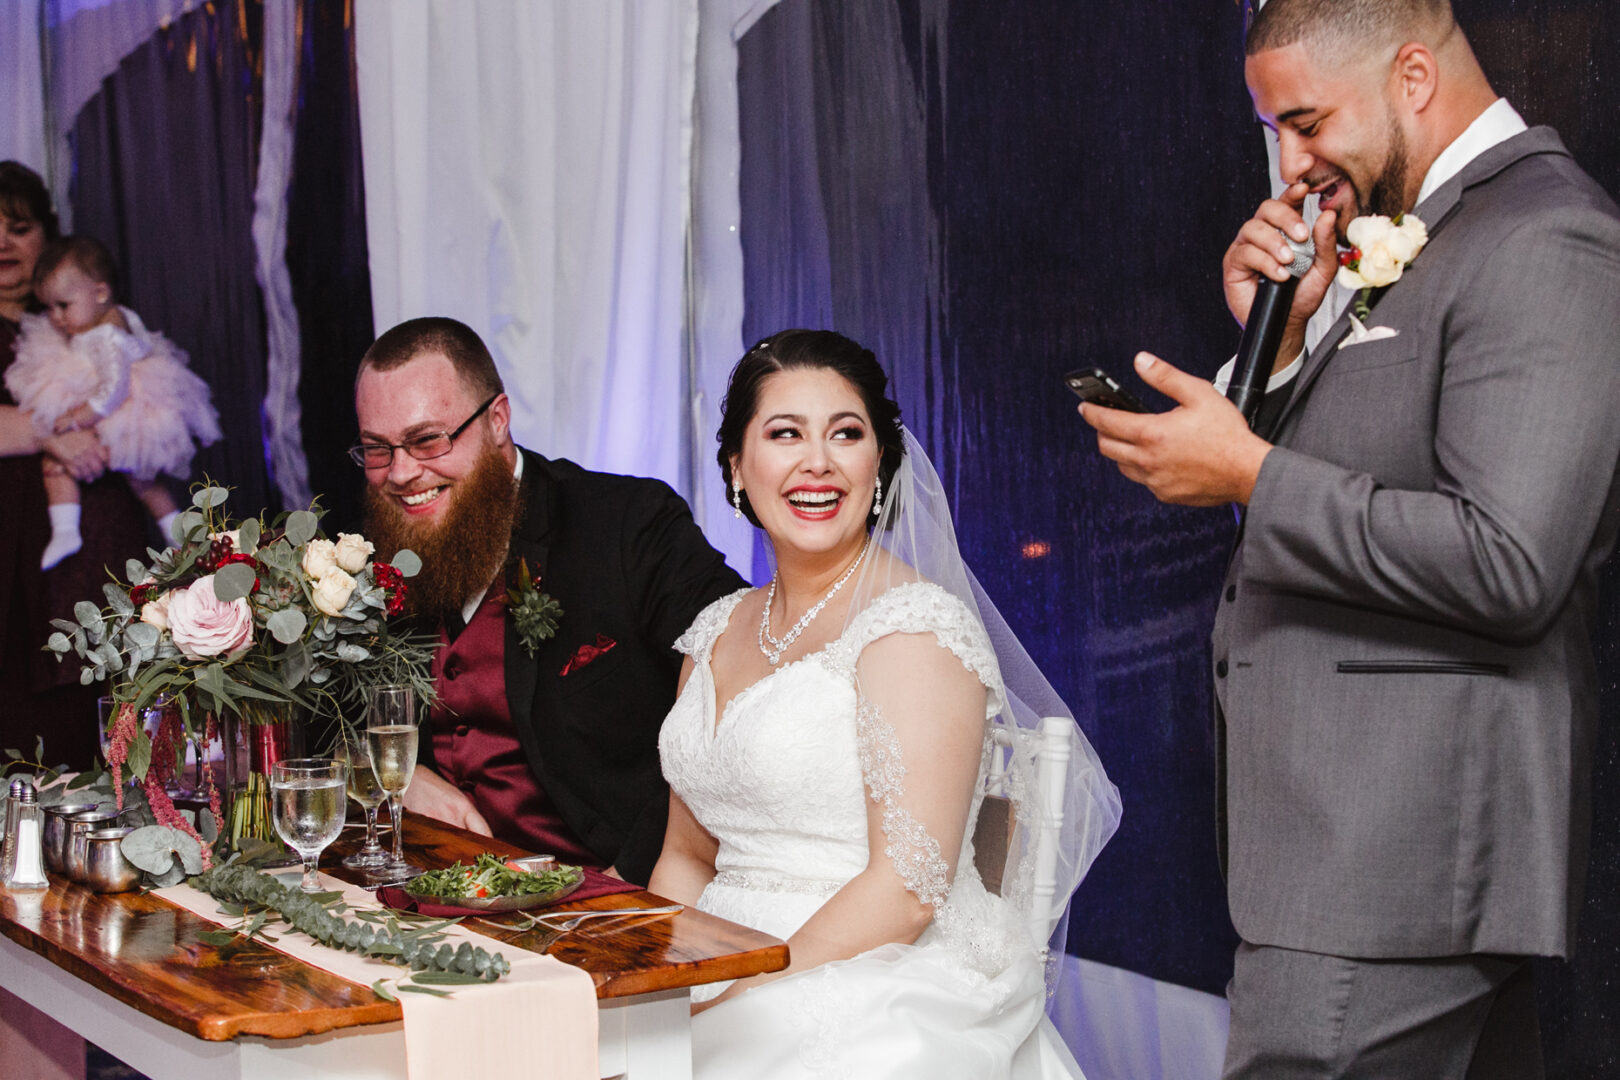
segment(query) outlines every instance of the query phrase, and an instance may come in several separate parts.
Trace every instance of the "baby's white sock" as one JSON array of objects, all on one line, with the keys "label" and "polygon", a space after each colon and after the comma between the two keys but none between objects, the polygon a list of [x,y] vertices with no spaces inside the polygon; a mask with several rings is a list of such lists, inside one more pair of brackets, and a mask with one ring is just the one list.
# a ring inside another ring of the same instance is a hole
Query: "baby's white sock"
[{"label": "baby's white sock", "polygon": [[42,555],[41,568],[47,570],[81,549],[83,545],[80,529],[81,507],[76,503],[50,504],[47,509],[52,531],[52,535]]}]

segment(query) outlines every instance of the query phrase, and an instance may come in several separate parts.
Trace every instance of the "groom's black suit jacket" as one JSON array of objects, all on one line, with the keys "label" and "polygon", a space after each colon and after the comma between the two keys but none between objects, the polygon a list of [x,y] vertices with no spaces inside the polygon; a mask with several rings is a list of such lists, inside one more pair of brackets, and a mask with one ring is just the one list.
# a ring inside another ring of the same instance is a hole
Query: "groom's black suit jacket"
[{"label": "groom's black suit jacket", "polygon": [[[551,460],[525,450],[520,515],[511,540],[510,565],[524,558],[541,589],[562,605],[557,631],[530,656],[508,615],[505,636],[505,693],[511,717],[533,772],[569,827],[592,852],[632,881],[645,884],[662,846],[668,805],[667,787],[660,771],[656,736],[674,698],[681,659],[671,646],[707,604],[747,584],[707,542],[683,500],[662,481],[586,471],[568,460]],[[602,634],[615,645],[565,676],[563,670],[582,646],[596,646]],[[432,764],[431,736],[424,732],[421,760]]]}]

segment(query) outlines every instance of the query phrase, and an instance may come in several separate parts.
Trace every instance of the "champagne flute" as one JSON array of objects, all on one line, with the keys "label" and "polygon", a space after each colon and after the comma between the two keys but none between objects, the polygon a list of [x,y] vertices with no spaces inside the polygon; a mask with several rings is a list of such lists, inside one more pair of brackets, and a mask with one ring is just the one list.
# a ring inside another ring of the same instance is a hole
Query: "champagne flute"
[{"label": "champagne flute", "polygon": [[347,796],[361,806],[365,816],[366,836],[363,848],[341,861],[346,868],[371,871],[380,869],[389,863],[389,855],[378,841],[377,826],[377,810],[387,796],[377,782],[375,773],[370,764],[369,751],[364,733],[351,728],[344,724],[334,751],[334,758],[348,764]]},{"label": "champagne flute", "polygon": [[394,876],[418,872],[421,868],[405,860],[403,849],[403,795],[411,781],[417,755],[418,733],[414,693],[410,686],[378,686],[371,691],[366,732],[369,759],[378,784],[388,797],[393,831],[392,853],[385,869]]},{"label": "champagne flute", "polygon": [[348,767],[345,763],[327,758],[299,758],[280,761],[272,764],[270,782],[274,826],[281,839],[297,851],[303,862],[302,891],[309,894],[323,891],[316,871],[320,854],[340,832],[344,821],[344,796]]}]

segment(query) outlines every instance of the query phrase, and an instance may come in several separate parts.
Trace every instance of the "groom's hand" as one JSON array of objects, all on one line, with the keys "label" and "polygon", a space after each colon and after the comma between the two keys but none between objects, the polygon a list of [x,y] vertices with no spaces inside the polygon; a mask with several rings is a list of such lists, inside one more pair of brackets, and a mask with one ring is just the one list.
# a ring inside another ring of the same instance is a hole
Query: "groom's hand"
[{"label": "groom's hand", "polygon": [[1087,403],[1080,405],[1080,416],[1098,432],[1099,451],[1117,463],[1124,476],[1147,487],[1160,501],[1189,505],[1216,505],[1227,502],[1248,503],[1262,463],[1272,446],[1251,432],[1239,411],[1206,381],[1187,374],[1148,353],[1138,353],[1135,367],[1146,383],[1175,400],[1179,407],[1160,414],[1138,414]]},{"label": "groom's hand", "polygon": [[492,830],[468,796],[426,766],[417,765],[403,800],[406,809],[484,836],[492,836]]}]

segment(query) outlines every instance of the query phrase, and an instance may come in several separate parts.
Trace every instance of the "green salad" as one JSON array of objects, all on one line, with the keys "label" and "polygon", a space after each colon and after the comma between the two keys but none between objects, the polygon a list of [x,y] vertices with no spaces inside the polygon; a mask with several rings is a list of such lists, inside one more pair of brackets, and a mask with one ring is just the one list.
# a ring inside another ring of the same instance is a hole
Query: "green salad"
[{"label": "green salad", "polygon": [[503,857],[486,852],[478,855],[471,866],[458,863],[443,869],[425,872],[407,883],[407,890],[416,895],[450,899],[519,896],[556,892],[579,881],[583,877],[581,867],[564,865],[537,873],[515,870],[507,865]]}]

